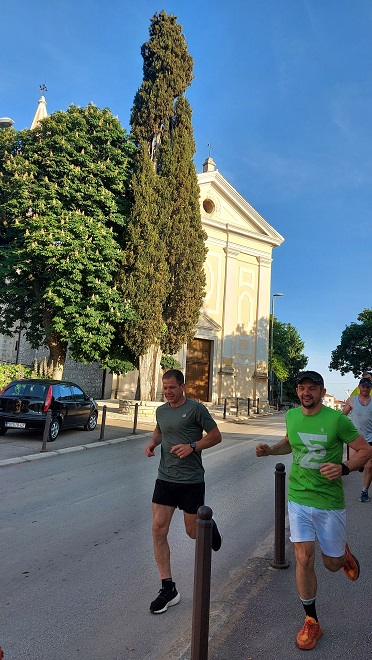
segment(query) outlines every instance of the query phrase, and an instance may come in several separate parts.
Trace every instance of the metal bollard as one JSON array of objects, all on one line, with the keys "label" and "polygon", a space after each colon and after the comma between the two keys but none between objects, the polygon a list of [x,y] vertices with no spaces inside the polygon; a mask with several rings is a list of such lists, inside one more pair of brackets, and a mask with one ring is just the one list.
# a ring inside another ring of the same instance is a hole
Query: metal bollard
[{"label": "metal bollard", "polygon": [[236,398],[236,417],[238,417],[239,413],[239,398]]},{"label": "metal bollard", "polygon": [[259,398],[257,398],[256,413],[259,414]]},{"label": "metal bollard", "polygon": [[132,433],[134,436],[137,432],[137,426],[138,414],[138,410],[139,404],[137,403],[135,404],[134,417],[133,431]]},{"label": "metal bollard", "polygon": [[247,415],[249,418],[250,414],[250,398],[248,398],[247,405]]},{"label": "metal bollard", "polygon": [[99,440],[102,441],[104,440],[105,431],[106,415],[107,411],[107,407],[108,406],[104,405],[102,411],[102,418],[101,423],[100,436]]},{"label": "metal bollard", "polygon": [[274,559],[272,563],[273,568],[283,569],[288,568],[289,563],[285,558],[285,479],[286,475],[284,463],[277,463],[275,473],[275,536]]},{"label": "metal bollard", "polygon": [[41,452],[47,452],[48,450],[46,447],[49,435],[49,431],[51,422],[52,411],[48,410],[46,414],[46,419],[43,434],[42,445]]},{"label": "metal bollard", "polygon": [[227,400],[225,397],[224,401],[223,418],[224,419],[226,419],[227,404]]},{"label": "metal bollard", "polygon": [[203,505],[198,510],[198,515],[196,527],[195,569],[194,574],[193,606],[191,650],[191,660],[208,660],[209,617],[210,607],[210,589],[212,540],[213,512],[208,506]]}]

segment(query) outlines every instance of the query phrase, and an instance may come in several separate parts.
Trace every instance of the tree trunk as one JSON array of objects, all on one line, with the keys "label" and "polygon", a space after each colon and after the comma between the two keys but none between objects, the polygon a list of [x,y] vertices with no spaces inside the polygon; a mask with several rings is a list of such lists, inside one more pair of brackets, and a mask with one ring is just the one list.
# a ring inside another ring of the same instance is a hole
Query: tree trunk
[{"label": "tree trunk", "polygon": [[156,344],[151,346],[149,350],[144,355],[139,357],[139,373],[140,395],[140,399],[146,401],[155,401],[156,399],[157,386],[160,368],[160,364],[162,353],[160,346]]},{"label": "tree trunk", "polygon": [[46,340],[49,350],[49,357],[47,362],[49,378],[50,377],[57,380],[61,380],[63,376],[63,372],[66,359],[68,343],[67,342],[61,341],[57,334],[47,336]]}]

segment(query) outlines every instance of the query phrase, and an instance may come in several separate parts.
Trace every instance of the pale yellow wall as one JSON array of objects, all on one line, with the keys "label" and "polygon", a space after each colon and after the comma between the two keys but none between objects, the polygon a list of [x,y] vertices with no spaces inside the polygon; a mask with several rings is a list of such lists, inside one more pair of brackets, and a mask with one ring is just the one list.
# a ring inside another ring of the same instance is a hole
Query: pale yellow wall
[{"label": "pale yellow wall", "polygon": [[208,235],[207,243],[208,251],[205,268],[207,283],[203,312],[221,326],[220,338],[216,351],[217,361],[213,369],[213,400],[231,396],[259,398],[262,403],[267,402],[268,354],[271,266],[273,245],[278,245],[283,240],[249,204],[215,171],[199,175],[201,211],[203,225]]},{"label": "pale yellow wall", "polygon": [[[267,380],[262,388],[262,383],[254,378],[258,364],[262,375],[267,374],[267,354],[269,299],[270,261],[262,266],[261,260],[247,252],[247,246],[241,236],[236,240],[227,239],[227,232],[218,232],[223,234],[225,245],[216,245],[216,232],[207,229],[209,237],[207,241],[208,252],[205,268],[207,283],[203,311],[221,326],[223,338],[217,350],[217,375],[216,382],[218,398],[233,396],[267,399]],[[260,285],[261,300],[257,299]],[[265,254],[270,253],[266,248]],[[250,241],[251,248],[254,243]]]}]

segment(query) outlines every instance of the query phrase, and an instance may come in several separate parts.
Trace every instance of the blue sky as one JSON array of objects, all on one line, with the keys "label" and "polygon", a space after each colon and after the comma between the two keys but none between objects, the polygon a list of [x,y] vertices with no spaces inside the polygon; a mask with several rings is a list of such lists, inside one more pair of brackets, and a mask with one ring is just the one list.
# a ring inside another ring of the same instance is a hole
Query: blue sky
[{"label": "blue sky", "polygon": [[199,172],[208,153],[207,143],[213,144],[212,155],[220,172],[286,240],[274,251],[272,291],[285,294],[275,302],[275,317],[296,327],[304,342],[310,368],[323,372],[327,390],[341,399],[355,384],[354,376],[327,370],[332,350],[338,345],[343,330],[365,308],[372,307],[370,293],[372,178],[372,3],[368,0],[243,0],[204,2],[197,0],[105,0],[15,0],[2,6],[0,100],[0,116],[11,116],[17,129],[29,127],[37,106],[40,84],[47,85],[47,111],[66,110],[71,103],[85,107],[92,100],[98,107],[109,107],[127,130],[134,95],[142,81],[141,44],[148,39],[149,18],[162,8],[178,17],[194,60],[195,79],[187,94],[193,110],[193,122],[197,148],[195,163]]}]

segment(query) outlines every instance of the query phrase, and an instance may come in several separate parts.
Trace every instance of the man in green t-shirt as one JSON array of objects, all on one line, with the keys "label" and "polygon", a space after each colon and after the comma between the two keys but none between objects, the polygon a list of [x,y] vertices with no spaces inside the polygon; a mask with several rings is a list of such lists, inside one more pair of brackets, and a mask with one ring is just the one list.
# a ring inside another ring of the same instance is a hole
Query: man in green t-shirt
[{"label": "man in green t-shirt", "polygon": [[[325,567],[333,573],[342,568],[349,580],[357,580],[359,576],[359,564],[346,543],[346,512],[341,477],[363,466],[372,456],[372,449],[350,420],[343,413],[324,406],[322,400],[326,392],[322,376],[313,370],[299,373],[296,391],[302,407],[289,410],[286,415],[287,434],[284,439],[272,446],[260,443],[256,448],[256,456],[282,455],[292,453],[293,459],[289,477],[288,500],[288,510],[291,534],[290,538],[294,545],[296,561],[296,579],[299,595],[305,611],[305,622],[296,639],[298,647],[303,650],[313,649],[322,633],[317,616],[315,603],[317,580],[314,567],[315,555],[315,538],[319,542]],[[342,463],[344,442],[355,450],[353,457]]]},{"label": "man in green t-shirt", "polygon": [[[167,537],[174,512],[177,507],[183,511],[186,532],[190,538],[196,539],[196,525],[198,508],[204,504],[205,485],[201,451],[221,442],[221,434],[216,423],[205,406],[185,396],[185,386],[183,373],[177,369],[170,369],[163,375],[163,390],[167,403],[157,408],[156,417],[157,423],[150,442],[145,449],[145,454],[149,457],[153,457],[157,446],[161,445],[161,457],[152,500],[153,516],[153,524],[152,528],[155,559],[159,570],[162,586],[157,597],[150,605],[150,611],[155,614],[163,613],[171,606],[177,604],[181,599],[171,575],[170,550]],[[213,521],[212,534],[212,549],[216,551],[220,549],[222,540],[215,521]]]}]

